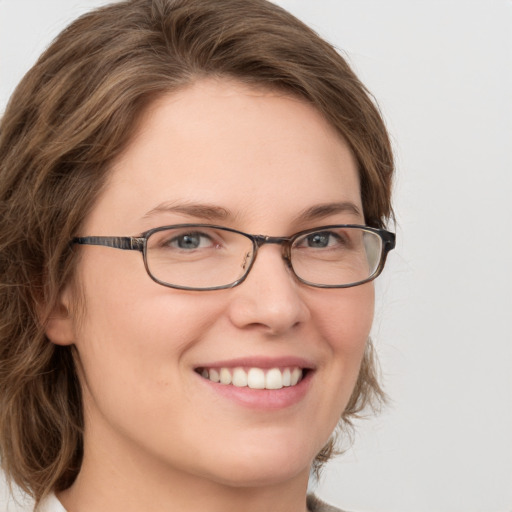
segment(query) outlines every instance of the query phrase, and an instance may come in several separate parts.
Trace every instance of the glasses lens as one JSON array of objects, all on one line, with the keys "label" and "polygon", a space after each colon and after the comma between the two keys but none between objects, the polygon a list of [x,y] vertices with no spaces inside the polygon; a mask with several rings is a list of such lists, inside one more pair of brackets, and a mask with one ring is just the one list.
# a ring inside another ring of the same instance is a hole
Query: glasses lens
[{"label": "glasses lens", "polygon": [[294,270],[298,277],[311,284],[330,286],[345,286],[358,283],[374,276],[379,267],[382,253],[382,239],[378,234],[361,228],[341,227],[336,227],[307,233],[301,236],[294,241],[291,252],[291,262]]},{"label": "glasses lens", "polygon": [[253,256],[253,248],[252,241],[243,235],[219,228],[189,225],[184,227],[158,230],[150,235],[147,241],[146,260],[149,273],[157,280],[163,283],[179,287],[198,289],[206,289],[230,285],[239,279],[246,273]]}]

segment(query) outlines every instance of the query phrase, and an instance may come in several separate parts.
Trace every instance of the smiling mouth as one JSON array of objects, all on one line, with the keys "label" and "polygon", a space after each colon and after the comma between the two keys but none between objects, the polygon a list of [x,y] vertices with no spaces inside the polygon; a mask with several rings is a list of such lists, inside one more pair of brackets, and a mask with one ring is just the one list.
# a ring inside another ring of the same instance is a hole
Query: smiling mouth
[{"label": "smiling mouth", "polygon": [[306,374],[307,370],[299,367],[291,367],[264,369],[256,367],[246,368],[239,367],[231,368],[222,367],[220,368],[197,368],[195,371],[204,378],[212,382],[243,388],[275,390],[281,389],[285,387],[292,387],[298,384]]}]

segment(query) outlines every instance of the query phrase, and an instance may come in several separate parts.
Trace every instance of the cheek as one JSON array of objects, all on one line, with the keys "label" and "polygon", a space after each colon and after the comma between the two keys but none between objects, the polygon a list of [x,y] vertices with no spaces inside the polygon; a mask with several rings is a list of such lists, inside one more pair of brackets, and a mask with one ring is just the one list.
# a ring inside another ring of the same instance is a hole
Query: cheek
[{"label": "cheek", "polygon": [[118,253],[110,248],[110,253],[103,251],[101,261],[91,258],[83,262],[79,275],[82,285],[84,300],[84,309],[82,321],[78,323],[76,342],[88,388],[100,390],[119,384],[135,393],[153,392],[160,386],[167,386],[171,380],[179,375],[183,355],[220,316],[218,301],[205,304],[206,298],[165,288],[153,282],[145,272],[140,254]]},{"label": "cheek", "polygon": [[361,286],[347,289],[335,290],[336,298],[326,299],[317,313],[322,320],[318,322],[327,351],[327,370],[325,374],[325,390],[331,390],[331,408],[330,412],[332,425],[336,424],[342,412],[345,408],[349,400],[357,380],[373,320],[374,308],[374,288],[372,282]]},{"label": "cheek", "polygon": [[337,290],[327,290],[334,292],[332,297],[324,290],[324,294],[318,302],[313,314],[319,319],[317,323],[322,331],[322,337],[327,340],[333,355],[339,353],[356,356],[362,354],[371,329],[374,313],[374,287],[371,282],[357,287]]},{"label": "cheek", "polygon": [[86,310],[77,341],[80,353],[91,359],[91,364],[100,365],[114,371],[120,370],[143,374],[152,378],[158,375],[159,369],[167,375],[166,367],[179,364],[182,354],[195,343],[216,319],[215,308],[211,315],[207,313],[209,309],[200,307],[197,300],[187,297],[175,297],[163,288],[163,294],[158,290],[153,294],[127,293],[117,298],[98,292],[86,299]]},{"label": "cheek", "polygon": [[113,345],[121,342],[124,346],[129,339],[143,347],[160,341],[168,347],[170,339],[179,341],[183,334],[195,328],[199,329],[209,319],[198,313],[201,308],[201,297],[195,294],[169,289],[153,282],[146,272],[140,252],[118,251],[108,248],[94,247],[83,260],[79,270],[79,280],[82,284],[82,288],[85,306],[83,329],[101,337],[109,336]]},{"label": "cheek", "polygon": [[373,319],[374,303],[374,289],[372,283],[352,288],[335,290],[323,290],[318,295],[312,315],[319,334],[324,356],[318,374],[321,401],[317,404],[315,413],[317,420],[316,429],[323,434],[319,436],[320,442],[317,446],[317,452],[321,449],[335,428],[348,404],[356,383]]}]

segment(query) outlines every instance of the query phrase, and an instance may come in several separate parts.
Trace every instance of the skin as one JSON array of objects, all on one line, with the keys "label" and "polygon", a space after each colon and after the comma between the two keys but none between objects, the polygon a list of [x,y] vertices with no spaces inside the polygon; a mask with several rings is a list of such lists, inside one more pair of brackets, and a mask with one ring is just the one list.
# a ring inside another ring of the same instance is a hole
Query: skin
[{"label": "skin", "polygon": [[[69,313],[57,312],[47,328],[50,339],[59,345],[74,344],[78,350],[85,411],[85,452],[82,470],[73,486],[58,496],[69,512],[132,511],[304,511],[310,464],[329,437],[349,399],[356,380],[373,317],[374,291],[372,283],[348,289],[319,289],[300,284],[285,265],[278,245],[263,246],[246,281],[233,289],[204,292],[181,291],[160,286],[147,276],[140,253],[95,246],[80,246],[82,255],[78,269],[79,292],[70,286],[64,291],[61,304]],[[312,227],[336,223],[364,223],[356,162],[346,143],[313,107],[280,93],[251,89],[235,81],[201,80],[183,90],[160,98],[146,113],[124,155],[114,164],[106,187],[79,235],[134,236],[148,229],[173,223],[212,222],[251,233],[284,236]],[[193,370],[199,365],[236,357],[302,357],[315,366],[306,395],[296,404],[276,410],[252,409],[212,392],[210,385]],[[188,211],[159,208],[193,203],[214,205],[228,211],[221,219],[204,210]],[[308,207],[349,201],[355,209],[329,210],[307,219],[300,216]],[[85,311],[76,311],[77,293],[84,297]]]}]

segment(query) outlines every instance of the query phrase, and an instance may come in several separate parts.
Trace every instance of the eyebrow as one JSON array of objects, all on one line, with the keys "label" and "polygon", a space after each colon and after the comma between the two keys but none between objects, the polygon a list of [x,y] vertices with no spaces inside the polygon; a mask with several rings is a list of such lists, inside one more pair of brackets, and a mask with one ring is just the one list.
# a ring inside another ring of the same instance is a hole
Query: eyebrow
[{"label": "eyebrow", "polygon": [[[145,219],[161,213],[176,213],[209,221],[224,221],[235,217],[231,211],[225,208],[216,205],[201,203],[187,203],[163,202],[146,213],[143,217]],[[362,218],[364,217],[360,208],[355,204],[349,201],[342,201],[315,205],[304,210],[299,213],[296,219],[299,222],[308,222],[325,218],[332,215],[346,213]]]},{"label": "eyebrow", "polygon": [[298,216],[298,221],[307,221],[318,220],[332,215],[346,213],[357,216],[364,219],[364,216],[360,208],[355,204],[349,201],[343,201],[341,202],[337,202],[321,204],[313,206],[302,211]]},{"label": "eyebrow", "polygon": [[197,203],[183,203],[165,202],[160,204],[146,213],[142,218],[150,218],[155,215],[163,213],[176,213],[203,219],[210,221],[215,221],[224,220],[233,216],[230,211],[225,208],[218,206],[209,204]]}]

